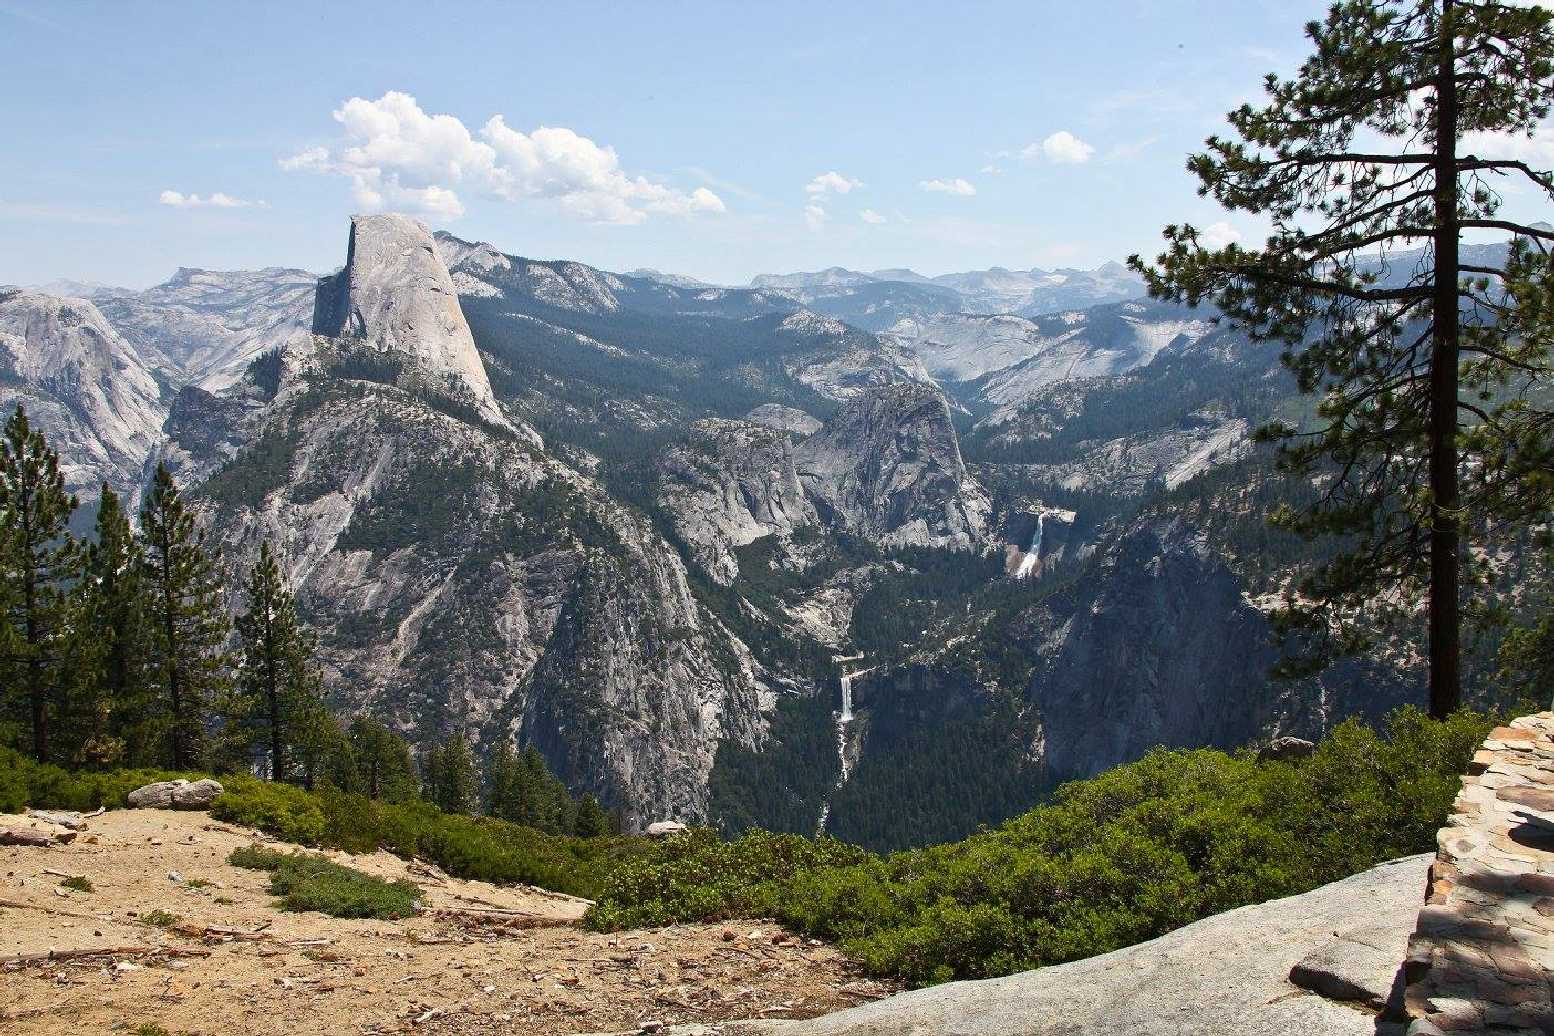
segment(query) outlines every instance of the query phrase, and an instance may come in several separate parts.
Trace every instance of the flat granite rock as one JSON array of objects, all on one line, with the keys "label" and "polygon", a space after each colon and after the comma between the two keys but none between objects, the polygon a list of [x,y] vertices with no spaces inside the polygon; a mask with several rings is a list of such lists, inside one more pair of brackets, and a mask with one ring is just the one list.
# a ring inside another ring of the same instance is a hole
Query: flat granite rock
[{"label": "flat granite rock", "polygon": [[[1097,957],[993,980],[953,983],[907,993],[812,1020],[795,1022],[751,1022],[668,1030],[675,1036],[714,1032],[734,1036],[1182,1036],[1403,1036],[1404,1025],[1378,1021],[1378,1012],[1352,1000],[1384,998],[1394,985],[1424,892],[1429,855],[1390,862],[1306,894],[1230,911],[1198,922],[1154,940]],[[1317,991],[1294,984],[1289,975],[1298,966]]]}]

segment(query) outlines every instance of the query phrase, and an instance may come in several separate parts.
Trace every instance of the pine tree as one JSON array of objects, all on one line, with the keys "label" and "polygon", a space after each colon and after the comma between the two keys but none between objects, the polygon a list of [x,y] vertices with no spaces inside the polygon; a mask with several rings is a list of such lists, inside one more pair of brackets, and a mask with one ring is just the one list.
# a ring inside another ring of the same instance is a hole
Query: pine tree
[{"label": "pine tree", "polygon": [[149,633],[142,553],[119,497],[106,483],[102,485],[93,539],[87,548],[84,575],[78,587],[80,619],[76,637],[82,642],[76,657],[92,661],[85,669],[92,692],[86,705],[92,718],[83,760],[103,766],[120,761],[137,767],[154,762],[148,725],[151,708],[149,679]]},{"label": "pine tree", "polygon": [[78,501],[65,490],[56,452],[49,447],[42,433],[32,428],[20,404],[0,437],[0,573],[4,605],[3,656],[7,685],[20,693],[31,736],[32,755],[42,763],[57,755],[51,740],[51,727],[68,709],[65,673],[71,614],[70,585],[79,577],[83,555],[78,542],[67,527]]},{"label": "pine tree", "polygon": [[268,751],[271,780],[290,780],[293,748],[300,745],[322,709],[322,682],[311,660],[317,641],[298,616],[295,603],[267,541],[262,544],[246,585],[247,609],[236,621],[241,647],[237,678],[238,697],[251,730]]},{"label": "pine tree", "polygon": [[154,679],[165,724],[168,762],[176,770],[197,766],[203,758],[207,710],[226,688],[230,659],[224,647],[230,625],[222,603],[222,588],[213,557],[206,550],[204,533],[200,531],[165,465],[158,464],[142,514],[143,571],[148,590]]},{"label": "pine tree", "polygon": [[377,719],[363,715],[352,719],[344,743],[332,758],[328,767],[331,780],[340,788],[378,800],[398,802],[415,798],[417,794],[417,773],[409,745]]},{"label": "pine tree", "polygon": [[423,795],[446,813],[467,815],[475,812],[479,804],[479,775],[467,741],[460,735],[452,734],[442,744],[427,751],[423,767]]},{"label": "pine tree", "polygon": [[[1428,597],[1430,712],[1442,718],[1461,701],[1460,646],[1464,537],[1486,522],[1525,511],[1534,492],[1543,506],[1549,465],[1551,416],[1527,406],[1529,385],[1548,380],[1547,334],[1525,334],[1530,321],[1548,310],[1550,229],[1504,219],[1495,185],[1511,179],[1543,198],[1554,197],[1554,177],[1522,162],[1515,138],[1531,136],[1554,100],[1554,32],[1549,11],[1488,0],[1343,0],[1306,29],[1316,51],[1290,80],[1268,76],[1264,106],[1244,105],[1228,116],[1239,140],[1215,138],[1187,163],[1204,193],[1229,209],[1261,214],[1274,228],[1262,248],[1208,247],[1192,225],[1166,227],[1167,249],[1151,267],[1131,257],[1156,296],[1195,304],[1208,298],[1255,339],[1281,342],[1302,391],[1321,395],[1315,428],[1270,425],[1261,436],[1280,443],[1283,467],[1324,486],[1316,506],[1280,519],[1302,533],[1347,536],[1348,549],[1305,581],[1287,600],[1286,620],[1325,635],[1327,649],[1314,664],[1367,644],[1357,613],[1399,621],[1422,593]],[[1516,234],[1505,263],[1465,261],[1459,243],[1464,231]]]},{"label": "pine tree", "polygon": [[592,794],[585,793],[577,806],[573,832],[576,836],[586,838],[601,837],[611,833],[611,821],[608,815]]},{"label": "pine tree", "polygon": [[504,737],[493,750],[488,770],[486,798],[486,811],[488,815],[502,819],[517,822],[522,808],[522,773],[511,744]]}]

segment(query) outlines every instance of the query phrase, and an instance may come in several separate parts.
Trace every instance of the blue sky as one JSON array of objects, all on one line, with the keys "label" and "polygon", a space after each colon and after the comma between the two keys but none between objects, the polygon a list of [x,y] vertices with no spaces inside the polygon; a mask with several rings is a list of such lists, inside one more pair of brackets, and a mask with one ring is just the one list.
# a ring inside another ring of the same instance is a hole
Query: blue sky
[{"label": "blue sky", "polygon": [[1225,217],[1196,195],[1183,160],[1240,100],[1256,98],[1265,71],[1289,72],[1304,54],[1301,25],[1326,5],[1298,0],[921,3],[348,3],[0,2],[0,78],[5,140],[0,156],[0,283],[32,283],[67,277],[138,286],[158,282],[180,265],[225,269],[287,264],[324,272],[343,262],[347,215],[374,205],[416,211],[432,225],[527,256],[573,258],[618,271],[645,265],[734,284],[754,274],[841,265],[866,269],[907,266],[928,274],[990,266],[1090,266],[1155,246],[1161,224],[1185,219],[1206,226]]}]

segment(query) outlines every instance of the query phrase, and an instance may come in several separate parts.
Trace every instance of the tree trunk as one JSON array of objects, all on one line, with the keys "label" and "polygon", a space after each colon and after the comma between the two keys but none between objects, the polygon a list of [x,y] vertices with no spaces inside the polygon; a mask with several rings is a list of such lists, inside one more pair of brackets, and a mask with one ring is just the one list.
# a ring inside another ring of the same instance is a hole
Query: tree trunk
[{"label": "tree trunk", "polygon": [[1457,97],[1453,0],[1442,0],[1436,92],[1434,284],[1429,434],[1431,503],[1429,549],[1430,553],[1429,642],[1430,716],[1443,719],[1458,707],[1461,697],[1460,654],[1460,530],[1457,432],[1459,380],[1459,247],[1457,161]]}]

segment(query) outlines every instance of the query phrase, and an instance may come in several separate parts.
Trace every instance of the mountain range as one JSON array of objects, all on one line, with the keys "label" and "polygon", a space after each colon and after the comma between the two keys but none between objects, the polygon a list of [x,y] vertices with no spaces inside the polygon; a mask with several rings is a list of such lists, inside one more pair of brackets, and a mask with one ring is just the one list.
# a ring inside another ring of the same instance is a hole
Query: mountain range
[{"label": "mountain range", "polygon": [[574,791],[592,791],[634,830],[661,818],[836,834],[880,848],[949,839],[1026,807],[1058,782],[1137,757],[1155,744],[1233,746],[1278,734],[1319,735],[1348,713],[1374,714],[1417,692],[1418,668],[1358,660],[1316,679],[1273,683],[1268,601],[1310,552],[1285,540],[1247,551],[1278,488],[1249,431],[1298,404],[1277,356],[1202,312],[1144,299],[1126,270],[988,271],[926,279],[904,270],[765,276],[744,289],[510,254],[387,214],[352,219],[339,272],[182,270],[156,288],[68,294],[0,288],[0,403],[25,405],[60,450],[70,486],[89,501],[104,481],[134,498],[158,461],[190,488],[229,568],[239,572],[270,541],[316,631],[329,700],[340,713],[372,712],[423,748],[451,732],[536,746]]}]

